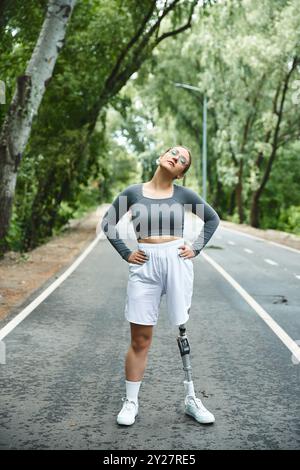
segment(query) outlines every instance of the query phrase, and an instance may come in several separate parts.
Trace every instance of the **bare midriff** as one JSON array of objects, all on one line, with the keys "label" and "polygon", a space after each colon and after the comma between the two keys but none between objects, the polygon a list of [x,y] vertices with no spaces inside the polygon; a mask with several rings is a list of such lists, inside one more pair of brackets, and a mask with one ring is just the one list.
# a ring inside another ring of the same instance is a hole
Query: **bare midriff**
[{"label": "bare midriff", "polygon": [[181,238],[180,237],[170,236],[158,236],[154,237],[149,237],[142,239],[138,239],[138,242],[141,243],[162,243],[170,241],[177,239]]}]

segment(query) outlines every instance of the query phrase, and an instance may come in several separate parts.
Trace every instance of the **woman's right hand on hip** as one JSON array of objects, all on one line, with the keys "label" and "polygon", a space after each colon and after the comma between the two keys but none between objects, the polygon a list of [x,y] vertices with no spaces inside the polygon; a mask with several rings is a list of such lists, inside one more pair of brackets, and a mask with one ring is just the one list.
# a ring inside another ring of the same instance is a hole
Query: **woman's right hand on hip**
[{"label": "woman's right hand on hip", "polygon": [[142,250],[138,250],[140,249],[133,251],[130,255],[127,260],[129,263],[140,264],[142,264],[149,259],[145,252]]}]

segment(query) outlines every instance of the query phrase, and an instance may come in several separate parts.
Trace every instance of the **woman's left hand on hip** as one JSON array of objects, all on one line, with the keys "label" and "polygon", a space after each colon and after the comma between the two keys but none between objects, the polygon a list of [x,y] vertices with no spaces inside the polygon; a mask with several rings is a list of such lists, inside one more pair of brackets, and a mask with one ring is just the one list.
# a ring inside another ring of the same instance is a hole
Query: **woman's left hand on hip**
[{"label": "woman's left hand on hip", "polygon": [[187,258],[191,258],[195,257],[195,253],[194,250],[188,245],[186,244],[181,246],[178,248],[182,251],[179,254],[180,257]]}]

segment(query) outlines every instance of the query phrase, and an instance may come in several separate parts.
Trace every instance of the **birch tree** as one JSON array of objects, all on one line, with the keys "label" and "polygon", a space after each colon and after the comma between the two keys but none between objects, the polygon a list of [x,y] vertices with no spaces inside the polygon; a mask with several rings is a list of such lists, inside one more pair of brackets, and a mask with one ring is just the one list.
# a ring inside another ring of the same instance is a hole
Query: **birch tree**
[{"label": "birch tree", "polygon": [[58,56],[63,47],[67,28],[76,0],[49,0],[47,11],[40,34],[30,60],[23,75],[17,77],[17,85],[9,108],[1,130],[0,139],[0,240],[2,240],[2,249],[5,244],[5,237],[8,230],[12,209],[18,169],[20,162],[31,132],[33,118],[37,113],[48,83],[51,79]]}]

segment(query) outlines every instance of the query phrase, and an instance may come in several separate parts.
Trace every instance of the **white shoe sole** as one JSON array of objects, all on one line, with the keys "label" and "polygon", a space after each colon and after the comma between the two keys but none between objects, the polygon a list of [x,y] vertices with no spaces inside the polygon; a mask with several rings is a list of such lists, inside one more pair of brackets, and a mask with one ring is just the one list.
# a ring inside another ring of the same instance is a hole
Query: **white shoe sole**
[{"label": "white shoe sole", "polygon": [[203,420],[196,419],[198,418],[194,416],[195,415],[191,413],[186,410],[185,409],[185,413],[190,416],[194,418],[195,420],[201,424],[211,424],[215,422],[215,418],[211,419]]},{"label": "white shoe sole", "polygon": [[137,415],[136,415],[132,422],[128,422],[128,421],[126,422],[121,419],[123,418],[117,418],[117,423],[120,425],[129,426],[135,423],[135,419]]}]

